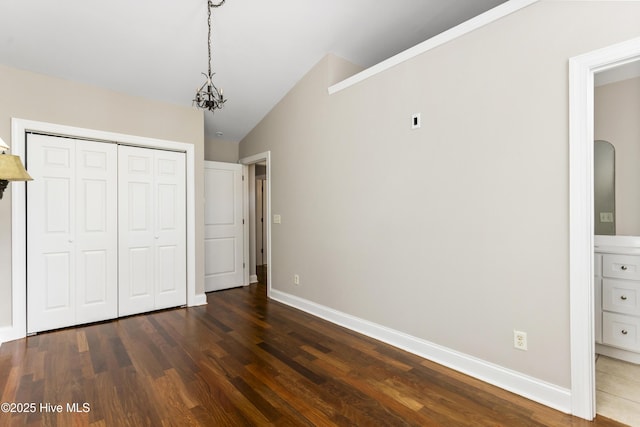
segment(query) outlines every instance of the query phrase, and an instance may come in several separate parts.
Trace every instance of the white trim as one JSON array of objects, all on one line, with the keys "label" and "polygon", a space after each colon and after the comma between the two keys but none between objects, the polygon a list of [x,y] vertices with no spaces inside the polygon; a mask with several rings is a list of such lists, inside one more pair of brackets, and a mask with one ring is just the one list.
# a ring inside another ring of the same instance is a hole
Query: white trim
[{"label": "white trim", "polygon": [[[99,140],[119,142],[144,147],[174,150],[186,152],[186,169],[187,227],[187,306],[193,306],[206,304],[206,294],[196,294],[195,237],[195,148],[193,144],[115,133],[28,120],[12,118],[12,154],[17,155],[24,158],[26,140],[25,135],[27,131],[31,131]],[[25,182],[14,182],[12,188],[12,326],[0,329],[0,341],[6,341],[26,337],[26,227]]]},{"label": "white trim", "polygon": [[0,348],[4,342],[10,341],[14,339],[17,339],[12,337],[13,333],[13,327],[11,326],[6,326],[8,327],[4,327],[0,328]]},{"label": "white trim", "polygon": [[333,94],[356,84],[406,61],[480,28],[539,1],[540,0],[509,0],[481,14],[458,25],[400,53],[333,85],[328,88],[328,93]]},{"label": "white trim", "polygon": [[636,352],[613,347],[606,345],[596,343],[595,347],[597,355],[603,355],[607,356],[628,362],[635,364],[640,364],[640,353]]},{"label": "white trim", "polygon": [[640,56],[640,37],[628,41],[571,58],[569,64],[570,139],[569,144],[570,158],[570,307],[571,349],[571,382],[572,414],[590,420],[595,416],[594,310],[593,267],[594,238],[593,233],[593,203],[594,73],[618,66],[636,59]]},{"label": "white trim", "polygon": [[257,275],[251,275],[250,278],[250,282],[249,282],[250,284],[255,283],[259,282],[258,281],[258,279]]},{"label": "white trim", "polygon": [[[255,155],[244,157],[237,162],[246,166],[262,162],[266,162],[267,197],[267,222],[266,220],[267,227],[266,231],[267,259],[267,297],[271,298],[272,290],[272,260],[271,219],[271,168],[270,151],[266,151]],[[246,197],[245,202],[245,206],[248,206],[249,201]],[[248,236],[246,241],[248,242]]]},{"label": "white trim", "polygon": [[383,326],[318,304],[278,290],[272,290],[271,298],[278,301],[344,327],[402,349],[419,356],[530,399],[566,413],[570,413],[571,403],[571,395],[569,390],[477,358]]}]

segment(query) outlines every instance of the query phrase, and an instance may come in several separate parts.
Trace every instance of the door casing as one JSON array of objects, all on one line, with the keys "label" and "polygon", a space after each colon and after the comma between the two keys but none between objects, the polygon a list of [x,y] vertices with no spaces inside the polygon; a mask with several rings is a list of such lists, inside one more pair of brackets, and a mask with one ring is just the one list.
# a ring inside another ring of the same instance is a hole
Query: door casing
[{"label": "door casing", "polygon": [[570,248],[570,328],[571,368],[571,400],[572,414],[590,420],[594,418],[596,412],[595,399],[594,273],[593,151],[594,131],[594,73],[602,71],[640,59],[640,37],[570,58],[569,63],[569,77],[570,139],[569,143],[570,171],[570,216],[569,220]]},{"label": "door casing", "polygon": [[[267,251],[267,297],[270,297],[272,288],[272,276],[273,266],[272,262],[271,219],[271,196],[272,192],[271,185],[271,168],[270,151],[266,151],[258,154],[241,158],[238,162],[246,166],[262,162],[266,162],[266,201],[266,216],[265,220],[266,224],[266,235],[264,244]],[[248,191],[248,180],[245,180],[245,201],[244,205],[245,213],[244,218],[250,218],[248,213],[250,202],[249,200],[252,196],[255,200],[255,195],[250,195]],[[245,233],[244,252],[245,250],[245,260],[250,260],[250,254],[249,233]],[[246,269],[247,273],[245,284],[249,284],[248,269]],[[256,236],[252,236],[254,240]]]}]

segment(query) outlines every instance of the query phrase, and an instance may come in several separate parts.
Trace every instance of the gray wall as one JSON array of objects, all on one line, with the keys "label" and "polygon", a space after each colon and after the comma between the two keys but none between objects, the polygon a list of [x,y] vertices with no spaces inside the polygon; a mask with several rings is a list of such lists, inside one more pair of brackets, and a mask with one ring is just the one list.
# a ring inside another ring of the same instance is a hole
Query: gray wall
[{"label": "gray wall", "polygon": [[616,211],[616,234],[640,236],[640,97],[640,77],[600,86],[595,88],[594,129],[595,139],[605,140],[613,144],[616,149],[616,193],[615,197]]},{"label": "gray wall", "polygon": [[[330,55],[316,65],[240,144],[240,158],[271,149],[272,169],[272,213],[282,215],[282,224],[273,224],[273,284],[274,288],[567,388],[570,387],[569,306],[569,251],[568,58],[640,35],[640,2],[543,1],[330,96],[326,89],[349,65]],[[528,332],[528,352],[513,349],[513,328]],[[422,113],[422,129],[410,131],[410,115]],[[293,274],[300,274],[301,286],[293,286]]]},{"label": "gray wall", "polygon": [[204,158],[208,161],[215,161],[231,163],[237,163],[239,159],[238,155],[239,147],[238,142],[229,141],[218,138],[206,138]]},{"label": "gray wall", "polygon": [[[47,122],[91,129],[191,143],[195,146],[195,195],[203,194],[204,125],[202,112],[190,108],[152,101],[105,90],[95,87],[26,71],[0,66],[0,136],[11,146],[11,117]],[[11,192],[10,187],[0,202],[0,327],[11,325]],[[204,224],[204,206],[202,197],[196,197],[196,292],[204,292],[204,241],[202,237]]]}]

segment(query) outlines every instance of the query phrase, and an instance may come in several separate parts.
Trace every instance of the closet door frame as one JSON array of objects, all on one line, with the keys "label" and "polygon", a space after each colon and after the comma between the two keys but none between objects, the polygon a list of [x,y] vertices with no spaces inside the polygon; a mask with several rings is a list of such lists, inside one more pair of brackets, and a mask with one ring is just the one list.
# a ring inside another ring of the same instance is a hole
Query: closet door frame
[{"label": "closet door frame", "polygon": [[[149,148],[154,148],[184,152],[186,156],[186,198],[187,220],[186,235],[187,245],[187,306],[206,305],[206,296],[203,291],[196,293],[196,230],[195,167],[195,145],[181,142],[136,136],[56,124],[16,118],[12,118],[12,139],[11,143],[12,153],[24,159],[26,135],[29,132],[34,132],[101,141],[109,141]],[[1,330],[1,340],[7,341],[26,337],[26,236],[26,186],[24,182],[13,182],[12,190],[12,326]]]}]

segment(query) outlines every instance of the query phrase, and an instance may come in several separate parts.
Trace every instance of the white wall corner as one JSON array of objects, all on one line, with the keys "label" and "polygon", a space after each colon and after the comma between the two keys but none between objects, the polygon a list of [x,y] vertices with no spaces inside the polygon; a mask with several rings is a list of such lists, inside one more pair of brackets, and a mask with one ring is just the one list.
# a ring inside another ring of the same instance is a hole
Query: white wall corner
[{"label": "white wall corner", "polygon": [[278,301],[359,333],[381,341],[419,356],[501,388],[565,413],[571,413],[571,394],[570,390],[474,357],[404,333],[318,304],[278,290],[272,289],[270,297]]}]

